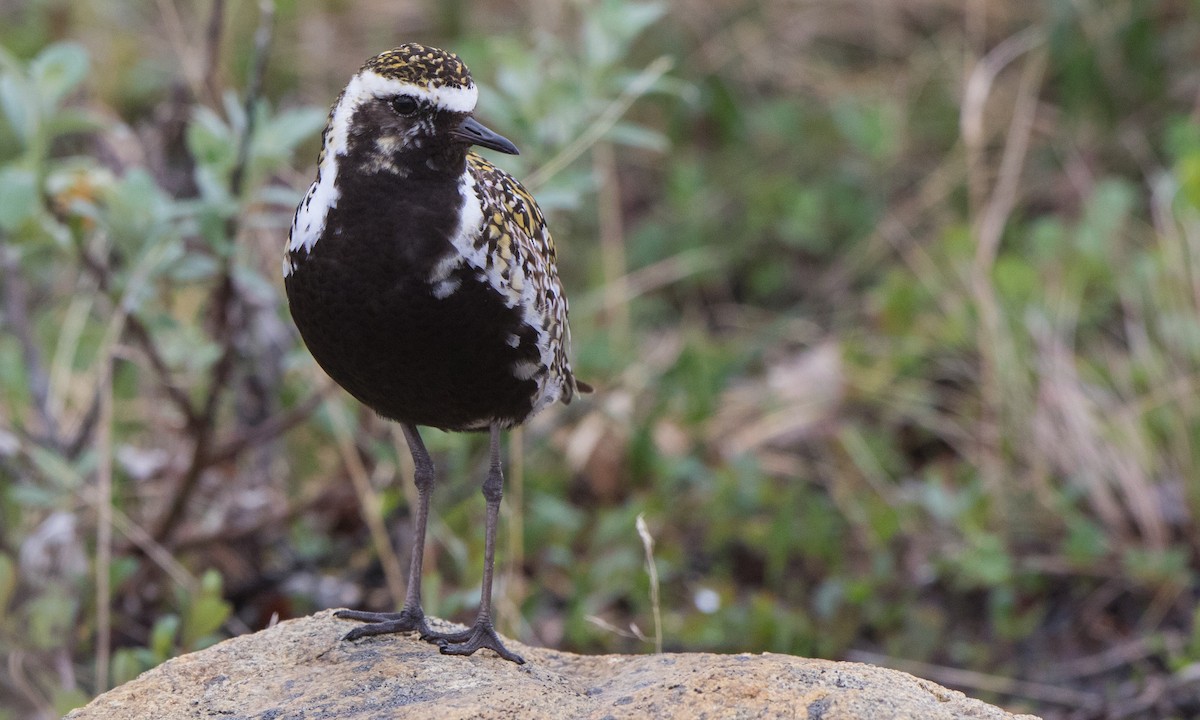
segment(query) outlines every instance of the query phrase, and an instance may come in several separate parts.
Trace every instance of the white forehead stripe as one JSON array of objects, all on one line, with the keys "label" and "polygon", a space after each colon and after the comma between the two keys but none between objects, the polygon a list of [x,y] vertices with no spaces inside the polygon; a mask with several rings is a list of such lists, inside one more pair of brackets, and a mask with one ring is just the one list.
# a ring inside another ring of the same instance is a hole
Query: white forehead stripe
[{"label": "white forehead stripe", "polygon": [[346,88],[342,103],[348,110],[352,111],[369,98],[384,98],[399,95],[410,95],[418,99],[429,102],[441,109],[453,112],[473,112],[478,98],[478,89],[473,83],[465,88],[447,86],[423,88],[412,83],[384,76],[372,71],[364,71],[355,76]]}]

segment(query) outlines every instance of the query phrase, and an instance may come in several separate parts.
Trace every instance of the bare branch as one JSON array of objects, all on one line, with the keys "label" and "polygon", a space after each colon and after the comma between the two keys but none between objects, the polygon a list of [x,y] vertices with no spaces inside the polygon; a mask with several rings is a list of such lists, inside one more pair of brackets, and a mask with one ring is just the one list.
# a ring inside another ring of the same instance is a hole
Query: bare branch
[{"label": "bare branch", "polygon": [[57,419],[50,413],[49,394],[49,380],[43,364],[42,354],[35,340],[28,313],[28,287],[22,275],[17,259],[16,250],[3,243],[4,238],[0,235],[0,269],[3,279],[4,304],[7,323],[20,343],[35,407],[45,440],[45,444],[55,448],[61,448]]},{"label": "bare branch", "polygon": [[[233,251],[222,256],[220,278],[211,298],[213,317],[212,335],[221,345],[221,354],[213,366],[207,386],[207,395],[194,425],[196,439],[188,466],[177,486],[167,509],[154,526],[153,537],[160,542],[167,541],[181,518],[203,472],[211,464],[207,461],[215,430],[217,410],[231,379],[236,359],[235,329],[232,322],[235,311],[244,305],[240,299],[233,274]],[[250,154],[249,148],[256,126],[254,109],[260,97],[270,43],[274,9],[272,0],[261,0],[259,25],[255,35],[255,47],[245,100],[246,118],[239,141],[238,159],[230,178],[231,191],[236,197],[241,195]],[[240,232],[241,215],[236,213],[226,221],[226,237],[235,242]],[[222,9],[219,3],[214,8],[214,15]]]}]

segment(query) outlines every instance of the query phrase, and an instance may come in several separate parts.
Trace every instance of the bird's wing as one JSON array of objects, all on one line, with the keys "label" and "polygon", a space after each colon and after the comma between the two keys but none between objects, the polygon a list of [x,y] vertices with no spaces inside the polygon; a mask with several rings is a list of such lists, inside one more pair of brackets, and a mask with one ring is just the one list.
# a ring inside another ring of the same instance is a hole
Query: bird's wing
[{"label": "bird's wing", "polygon": [[540,341],[544,343],[543,354],[552,379],[557,379],[563,384],[562,399],[568,403],[577,388],[569,363],[570,337],[568,323],[568,305],[556,268],[556,250],[542,214],[532,195],[514,178],[475,153],[469,153],[468,163],[482,206],[484,224],[474,243],[492,263],[490,272],[498,274],[509,297],[525,305],[527,320],[539,330]]}]

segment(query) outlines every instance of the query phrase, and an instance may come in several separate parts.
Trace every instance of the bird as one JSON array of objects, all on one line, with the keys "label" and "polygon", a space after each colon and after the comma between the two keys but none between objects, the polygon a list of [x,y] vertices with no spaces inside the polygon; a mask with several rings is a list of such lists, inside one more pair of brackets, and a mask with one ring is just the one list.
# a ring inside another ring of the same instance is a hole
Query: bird
[{"label": "bird", "polygon": [[[359,402],[402,427],[413,461],[417,495],[408,583],[402,609],[392,613],[340,610],[334,616],[361,622],[344,639],[414,631],[450,655],[470,655],[484,647],[519,665],[525,659],[506,648],[494,629],[491,601],[496,534],[503,483],[501,433],[557,402],[567,403],[592,387],[575,378],[569,358],[568,302],[557,272],[555,245],[535,199],[514,177],[472,150],[474,146],[516,156],[517,146],[473,117],[479,92],[465,63],[452,52],[408,42],[367,60],[335,99],[323,135],[315,178],[295,211],[283,259],[284,284],[290,312],[305,345],[323,371]],[[484,563],[479,608],[473,626],[462,632],[442,632],[431,629],[421,603],[422,560],[435,467],[417,428],[424,426],[448,431],[489,433],[489,463],[481,488],[486,502]]]}]

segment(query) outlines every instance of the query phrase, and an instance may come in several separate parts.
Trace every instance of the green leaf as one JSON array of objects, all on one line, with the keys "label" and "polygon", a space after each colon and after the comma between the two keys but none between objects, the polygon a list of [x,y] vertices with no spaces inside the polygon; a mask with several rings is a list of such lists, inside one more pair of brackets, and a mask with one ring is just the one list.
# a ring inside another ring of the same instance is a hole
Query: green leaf
[{"label": "green leaf", "polygon": [[612,142],[631,147],[659,152],[665,152],[669,147],[669,142],[665,135],[657,131],[642,126],[629,123],[618,123],[612,127],[607,136]]},{"label": "green leaf", "polygon": [[36,110],[37,98],[24,79],[11,74],[0,75],[0,110],[8,124],[24,144],[28,143],[36,125]]},{"label": "green leaf", "polygon": [[64,456],[50,450],[36,446],[30,449],[29,454],[30,458],[41,475],[51,481],[57,489],[71,491],[77,490],[82,483],[81,473],[78,468],[70,463]]},{"label": "green leaf", "polygon": [[243,265],[235,267],[233,271],[234,277],[241,291],[249,297],[268,305],[277,294],[276,286],[269,280],[252,267]]},{"label": "green leaf", "polygon": [[270,205],[277,205],[290,209],[281,215],[283,227],[287,227],[292,215],[290,208],[294,208],[304,195],[301,191],[292,187],[281,185],[266,185],[259,189],[256,200],[260,203]]},{"label": "green leaf", "polygon": [[615,64],[624,56],[632,41],[666,13],[665,5],[658,3],[636,3],[624,1],[608,0],[586,14],[583,30],[583,41],[584,53],[592,68],[597,69],[609,67]]},{"label": "green leaf", "polygon": [[168,614],[158,619],[153,626],[150,638],[149,649],[158,663],[174,656],[175,642],[180,626],[180,618],[174,614]]},{"label": "green leaf", "polygon": [[168,269],[168,274],[171,279],[180,283],[197,283],[207,281],[215,275],[219,267],[216,259],[208,255],[203,255],[196,253],[183,253],[176,262],[171,263]]},{"label": "green leaf", "polygon": [[115,651],[112,657],[111,666],[112,681],[114,685],[120,685],[132,680],[155,663],[147,655],[146,648],[122,648]]},{"label": "green leaf", "polygon": [[198,649],[206,640],[208,636],[218,630],[228,617],[232,606],[221,598],[221,577],[215,570],[208,570],[202,578],[200,593],[193,597],[184,615],[182,644],[185,650]]},{"label": "green leaf", "polygon": [[260,156],[287,160],[296,146],[323,129],[327,118],[327,111],[313,106],[285,111],[271,118],[261,126],[256,134],[254,151],[256,156]]},{"label": "green leaf", "polygon": [[0,616],[5,615],[7,606],[15,592],[17,581],[16,569],[13,560],[6,554],[0,552]]},{"label": "green leaf", "polygon": [[47,46],[29,65],[29,76],[41,95],[41,109],[46,117],[51,116],[65,96],[77,87],[87,75],[89,65],[88,54],[81,45],[71,42],[63,42]]},{"label": "green leaf", "polygon": [[1014,257],[1010,255],[1006,255],[999,258],[996,262],[993,269],[994,280],[1001,295],[1018,307],[1035,297],[1041,287],[1036,267],[1021,257]]},{"label": "green leaf", "polygon": [[1101,526],[1087,518],[1079,517],[1068,517],[1066,522],[1068,533],[1063,542],[1063,552],[1069,561],[1081,566],[1090,566],[1104,557],[1110,550],[1110,545],[1107,534]]},{"label": "green leaf", "polygon": [[31,645],[39,649],[49,649],[65,647],[72,630],[77,622],[77,598],[68,594],[58,586],[51,585],[42,591],[40,595],[25,604],[27,636]]},{"label": "green leaf", "polygon": [[201,592],[205,594],[220,595],[222,588],[222,579],[220,574],[216,570],[208,569],[201,578]]},{"label": "green leaf", "polygon": [[79,688],[69,688],[56,687],[53,691],[51,701],[57,715],[63,716],[75,709],[83,706],[87,704],[92,697]]},{"label": "green leaf", "polygon": [[1182,195],[1193,207],[1200,208],[1200,152],[1194,152],[1182,156],[1175,165],[1175,170]]},{"label": "green leaf", "polygon": [[1111,256],[1112,251],[1120,244],[1121,234],[1135,206],[1136,195],[1133,187],[1126,180],[1107,178],[1096,184],[1084,207],[1083,216],[1076,231],[1075,243],[1086,259],[1101,263],[1106,262]]},{"label": "green leaf", "polygon": [[206,107],[201,106],[195,108],[187,128],[186,139],[187,146],[200,168],[216,169],[222,175],[232,168],[236,160],[237,152],[237,145],[235,133],[214,111]]},{"label": "green leaf", "polygon": [[895,129],[899,123],[896,117],[897,111],[883,101],[867,98],[851,98],[833,104],[832,115],[838,130],[855,148],[873,160],[881,161],[893,156],[898,146]]},{"label": "green leaf", "polygon": [[1013,560],[1004,544],[1003,539],[994,534],[978,533],[969,538],[971,545],[964,553],[961,559],[962,563],[960,568],[961,576],[967,583],[967,587],[988,588],[1000,586],[1010,582],[1013,572]]},{"label": "green leaf", "polygon": [[158,186],[149,172],[141,167],[129,170],[115,186],[107,198],[104,208],[103,219],[115,245],[132,254],[137,254],[143,248],[159,239],[167,227],[170,199]]},{"label": "green leaf", "polygon": [[106,126],[102,119],[95,114],[85,110],[68,108],[59,110],[46,120],[44,126],[48,135],[55,136],[73,133],[81,133],[102,131]]},{"label": "green leaf", "polygon": [[59,505],[62,497],[61,493],[46,487],[29,484],[14,485],[9,490],[9,498],[19,505],[32,508],[51,509]]},{"label": "green leaf", "polygon": [[617,16],[619,24],[617,29],[626,37],[631,39],[639,35],[664,16],[667,10],[665,4],[655,2],[641,3],[622,2],[616,5],[621,9]]},{"label": "green leaf", "polygon": [[36,216],[40,206],[36,174],[31,170],[14,166],[10,166],[0,169],[0,230],[14,231]]}]

